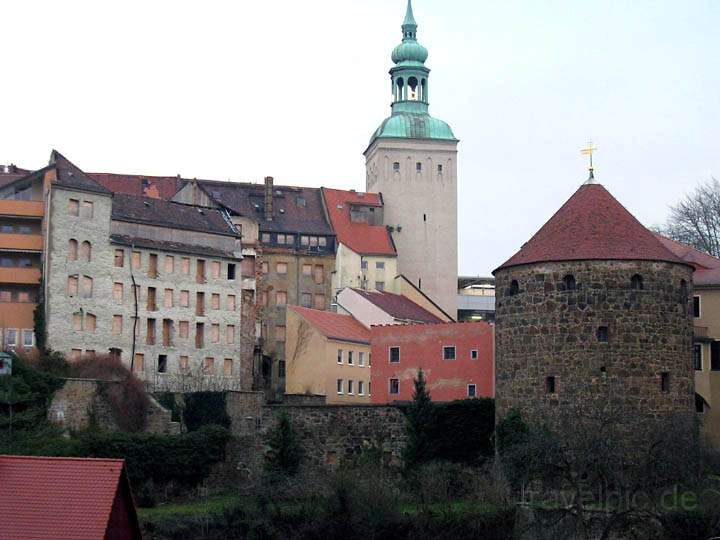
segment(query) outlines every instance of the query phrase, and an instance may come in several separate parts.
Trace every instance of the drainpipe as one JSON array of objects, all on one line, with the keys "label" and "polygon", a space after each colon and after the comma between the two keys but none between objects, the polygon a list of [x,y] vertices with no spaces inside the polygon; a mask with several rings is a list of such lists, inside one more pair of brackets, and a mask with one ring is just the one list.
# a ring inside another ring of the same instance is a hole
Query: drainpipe
[{"label": "drainpipe", "polygon": [[134,303],[134,315],[132,337],[132,344],[130,368],[131,374],[134,373],[134,359],[136,347],[136,342],[138,318],[138,302],[136,282],[134,277],[133,268],[132,256],[134,249],[134,244],[131,244],[131,251],[129,259],[130,275],[132,283]]}]

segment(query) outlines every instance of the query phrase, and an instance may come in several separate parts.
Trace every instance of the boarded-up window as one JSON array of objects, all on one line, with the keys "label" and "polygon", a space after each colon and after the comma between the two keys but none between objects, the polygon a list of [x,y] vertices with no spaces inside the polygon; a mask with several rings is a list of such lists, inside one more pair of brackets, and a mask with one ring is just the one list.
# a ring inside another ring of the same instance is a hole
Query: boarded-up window
[{"label": "boarded-up window", "polygon": [[68,202],[68,214],[72,216],[78,216],[79,214],[79,200],[75,199],[69,199]]},{"label": "boarded-up window", "polygon": [[189,291],[187,290],[181,290],[180,293],[180,306],[183,307],[189,307]]},{"label": "boarded-up window", "polygon": [[235,326],[233,325],[227,325],[226,330],[226,340],[227,344],[234,344],[235,342]]},{"label": "boarded-up window", "polygon": [[312,294],[310,293],[302,293],[301,296],[301,306],[306,307],[311,307],[312,303]]},{"label": "boarded-up window", "polygon": [[140,269],[142,261],[141,252],[136,251],[132,251],[132,268],[135,269]]},{"label": "boarded-up window", "polygon": [[287,263],[283,262],[279,262],[277,263],[276,264],[276,272],[279,274],[287,274]]},{"label": "boarded-up window", "polygon": [[170,274],[174,272],[174,257],[172,256],[166,255],[164,259],[164,271],[166,274]]},{"label": "boarded-up window", "polygon": [[157,278],[158,272],[158,258],[157,254],[149,254],[148,271],[148,278]]},{"label": "boarded-up window", "polygon": [[214,343],[218,343],[220,340],[220,325],[215,323],[211,324],[211,341]]},{"label": "boarded-up window", "polygon": [[255,277],[255,257],[245,257],[241,262],[241,272],[243,277]]},{"label": "boarded-up window", "polygon": [[324,283],[324,267],[321,265],[316,265],[314,269],[314,280],[316,284],[320,284]]},{"label": "boarded-up window", "polygon": [[204,323],[196,323],[196,327],[195,342],[196,348],[204,348]]},{"label": "boarded-up window", "polygon": [[144,370],[144,354],[142,353],[136,353],[135,356],[133,368],[133,371],[138,372],[143,372]]},{"label": "boarded-up window", "polygon": [[326,305],[325,300],[325,296],[321,294],[315,294],[314,297],[314,308],[318,310],[324,310]]},{"label": "boarded-up window", "polygon": [[262,273],[264,274],[268,274],[269,272],[269,263],[267,262],[262,262],[261,265]]},{"label": "boarded-up window", "polygon": [[124,250],[122,249],[117,249],[115,250],[114,259],[114,266],[117,267],[124,267]]},{"label": "boarded-up window", "polygon": [[163,346],[167,347],[172,346],[173,322],[171,319],[163,319],[162,326],[162,330]]},{"label": "boarded-up window", "polygon": [[153,318],[148,318],[146,328],[146,343],[149,345],[154,345],[156,341],[156,320]]},{"label": "boarded-up window", "polygon": [[276,294],[276,305],[279,306],[283,306],[287,304],[287,293],[283,291],[277,291]]},{"label": "boarded-up window", "polygon": [[89,332],[95,332],[96,328],[96,316],[93,314],[88,313],[87,315],[86,313],[85,324],[85,330]]},{"label": "boarded-up window", "polygon": [[72,361],[79,361],[83,350],[79,349],[73,349],[71,350],[70,359]]},{"label": "boarded-up window", "polygon": [[94,206],[93,202],[89,201],[83,201],[82,206],[82,216],[88,218],[92,218],[94,215]]},{"label": "boarded-up window", "polygon": [[203,370],[205,374],[213,374],[214,370],[214,358],[212,357],[206,357],[204,360],[203,366]]},{"label": "boarded-up window", "polygon": [[80,259],[87,262],[91,262],[92,252],[91,245],[89,241],[83,241],[80,248]]},{"label": "boarded-up window", "polygon": [[81,312],[77,312],[73,314],[73,329],[76,331],[81,331],[82,329],[82,314]]},{"label": "boarded-up window", "polygon": [[156,295],[156,287],[148,287],[147,296],[147,311],[153,311],[157,310]]},{"label": "boarded-up window", "polygon": [[220,295],[214,292],[211,296],[211,309],[215,310],[219,310],[220,308]]},{"label": "boarded-up window", "polygon": [[227,298],[227,304],[226,309],[229,311],[235,311],[236,309],[236,296],[234,295],[228,295]]},{"label": "boarded-up window", "polygon": [[78,283],[79,281],[77,276],[69,276],[68,279],[68,296],[72,297],[77,296],[78,290]]},{"label": "boarded-up window", "polygon": [[114,315],[113,317],[112,330],[112,334],[115,335],[120,335],[122,334],[123,326],[123,319],[122,315]]},{"label": "boarded-up window", "polygon": [[233,373],[233,359],[229,358],[225,358],[224,360],[223,367],[223,373],[225,377],[231,377]]},{"label": "boarded-up window", "polygon": [[203,316],[205,311],[205,296],[203,292],[196,292],[196,309],[195,311],[197,316]]},{"label": "boarded-up window", "polygon": [[179,337],[185,339],[187,339],[189,335],[189,321],[179,321]]},{"label": "boarded-up window", "polygon": [[307,276],[311,276],[312,274],[312,265],[308,264],[303,264],[302,267],[302,271],[303,275]]},{"label": "boarded-up window", "polygon": [[180,356],[179,359],[179,369],[182,371],[187,371],[189,364],[189,360],[188,356]]},{"label": "boarded-up window", "polygon": [[205,283],[206,281],[205,264],[205,260],[198,259],[196,265],[196,283]]},{"label": "boarded-up window", "polygon": [[275,331],[275,335],[276,341],[280,342],[284,342],[286,338],[286,327],[284,326],[276,326]]},{"label": "boarded-up window", "polygon": [[164,291],[164,307],[167,308],[172,308],[173,306],[173,289],[167,288]]},{"label": "boarded-up window", "polygon": [[190,274],[190,259],[184,256],[181,260],[181,272],[186,275]]},{"label": "boarded-up window", "polygon": [[217,261],[211,261],[211,266],[210,264],[212,278],[217,279],[219,279],[221,270],[221,263]]},{"label": "boarded-up window", "polygon": [[73,261],[77,260],[78,252],[78,244],[77,240],[73,239],[70,239],[68,243],[68,260]]},{"label": "boarded-up window", "polygon": [[268,292],[263,290],[260,294],[260,305],[263,306],[268,306]]},{"label": "boarded-up window", "polygon": [[88,298],[92,297],[93,291],[93,278],[87,276],[83,276],[82,281],[82,291],[83,297]]}]

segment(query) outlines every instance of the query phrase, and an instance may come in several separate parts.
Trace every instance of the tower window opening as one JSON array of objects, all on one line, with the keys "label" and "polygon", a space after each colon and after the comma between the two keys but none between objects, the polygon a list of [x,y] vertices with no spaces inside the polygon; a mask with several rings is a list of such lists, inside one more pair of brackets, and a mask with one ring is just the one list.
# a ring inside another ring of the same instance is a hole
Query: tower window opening
[{"label": "tower window opening", "polygon": [[443,170],[443,166],[442,164],[438,164],[437,167],[437,172],[440,174],[442,174]]},{"label": "tower window opening", "polygon": [[422,163],[420,162],[416,162],[416,170],[417,172],[421,172],[422,170]]},{"label": "tower window opening", "polygon": [[423,214],[423,221],[426,222],[427,220],[427,218],[426,214]]},{"label": "tower window opening", "polygon": [[545,383],[546,389],[546,393],[551,394],[556,394],[556,383],[555,376],[547,376],[546,379]]},{"label": "tower window opening", "polygon": [[576,288],[576,282],[575,278],[572,274],[564,275],[563,282],[566,290],[570,291],[571,290],[575,290]]},{"label": "tower window opening", "polygon": [[598,342],[605,343],[609,342],[609,330],[607,326],[600,326],[597,330],[597,336]]},{"label": "tower window opening", "polygon": [[519,284],[517,280],[512,280],[509,288],[508,289],[508,296],[513,296],[518,294],[519,292]]},{"label": "tower window opening", "polygon": [[660,377],[661,391],[665,393],[669,392],[670,390],[670,376],[669,372],[662,372]]},{"label": "tower window opening", "polygon": [[400,77],[399,79],[398,77],[396,84],[397,88],[396,93],[396,101],[400,101],[404,100],[404,81],[402,77]]},{"label": "tower window opening", "polygon": [[407,99],[415,101],[418,100],[418,80],[414,77],[410,77],[408,81],[408,85],[410,90]]},{"label": "tower window opening", "polygon": [[400,170],[400,163],[398,162],[394,162],[393,165],[393,171],[395,172],[399,172]]},{"label": "tower window opening", "polygon": [[643,290],[644,288],[643,279],[641,275],[637,274],[636,274],[632,276],[631,281],[631,288],[634,290]]}]

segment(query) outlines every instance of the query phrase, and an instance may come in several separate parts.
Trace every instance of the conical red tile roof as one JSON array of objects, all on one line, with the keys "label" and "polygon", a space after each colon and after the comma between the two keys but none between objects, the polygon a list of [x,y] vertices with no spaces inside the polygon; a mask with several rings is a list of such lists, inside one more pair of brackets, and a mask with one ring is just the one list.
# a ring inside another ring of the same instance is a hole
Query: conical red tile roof
[{"label": "conical red tile roof", "polygon": [[583,184],[569,199],[520,250],[496,270],[517,265],[554,261],[585,260],[641,260],[664,261],[687,264],[668,249],[600,184]]}]

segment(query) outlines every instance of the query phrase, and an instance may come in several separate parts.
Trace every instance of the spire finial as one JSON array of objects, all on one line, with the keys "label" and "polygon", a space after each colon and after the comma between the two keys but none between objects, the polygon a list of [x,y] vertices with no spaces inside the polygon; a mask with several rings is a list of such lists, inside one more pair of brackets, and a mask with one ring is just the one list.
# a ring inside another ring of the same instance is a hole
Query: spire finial
[{"label": "spire finial", "polygon": [[589,155],[589,175],[588,180],[584,183],[591,184],[595,183],[594,173],[593,158],[593,154],[597,149],[590,140],[587,146],[580,151],[581,155]]},{"label": "spire finial", "polygon": [[414,16],[412,8],[411,0],[408,0],[405,18],[402,26],[417,26]]}]

